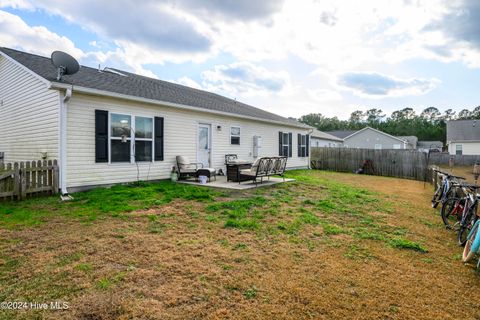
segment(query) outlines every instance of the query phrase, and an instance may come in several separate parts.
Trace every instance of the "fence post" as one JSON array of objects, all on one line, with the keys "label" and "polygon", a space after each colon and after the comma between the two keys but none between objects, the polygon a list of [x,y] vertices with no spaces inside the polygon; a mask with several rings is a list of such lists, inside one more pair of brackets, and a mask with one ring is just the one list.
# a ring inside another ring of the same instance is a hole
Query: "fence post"
[{"label": "fence post", "polygon": [[57,162],[57,160],[54,160],[53,162],[52,179],[52,184],[53,194],[57,194],[59,191],[59,172]]},{"label": "fence post", "polygon": [[21,188],[20,183],[21,185],[20,178],[20,172],[19,163],[15,162],[14,165],[14,171],[15,169],[13,182],[14,184],[13,189],[13,193],[12,200],[15,196],[19,198],[20,196],[20,192]]},{"label": "fence post", "polygon": [[26,174],[23,161],[20,164],[19,175],[20,185],[19,200],[25,199],[26,197],[26,191],[27,187],[26,180]]}]

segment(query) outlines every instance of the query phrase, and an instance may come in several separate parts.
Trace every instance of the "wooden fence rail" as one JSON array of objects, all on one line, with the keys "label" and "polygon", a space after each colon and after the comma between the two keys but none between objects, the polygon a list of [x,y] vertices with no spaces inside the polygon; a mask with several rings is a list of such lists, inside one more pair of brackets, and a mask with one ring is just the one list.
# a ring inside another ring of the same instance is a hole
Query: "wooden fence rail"
[{"label": "wooden fence rail", "polygon": [[354,172],[360,168],[368,159],[372,168],[367,172],[375,175],[396,177],[412,179],[423,181],[428,178],[428,162],[427,154],[414,150],[384,150],[362,149],[340,148],[333,148],[324,147],[320,148],[312,148],[311,157],[312,168],[319,169],[346,172]]},{"label": "wooden fence rail", "polygon": [[36,161],[8,163],[6,164],[0,162],[0,199],[10,198],[13,199],[24,199],[32,195],[48,193],[50,194],[54,194],[58,193],[59,185],[59,170],[57,160],[40,160]]}]

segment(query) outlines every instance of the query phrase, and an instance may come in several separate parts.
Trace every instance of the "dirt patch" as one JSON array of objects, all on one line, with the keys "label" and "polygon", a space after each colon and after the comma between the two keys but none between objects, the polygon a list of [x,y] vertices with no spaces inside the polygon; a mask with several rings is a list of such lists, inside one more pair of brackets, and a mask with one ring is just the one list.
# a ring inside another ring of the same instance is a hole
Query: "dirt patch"
[{"label": "dirt patch", "polygon": [[[457,302],[463,297],[475,297],[479,292],[478,277],[471,267],[465,267],[459,260],[460,249],[455,245],[454,235],[441,228],[440,216],[428,206],[433,187],[417,181],[348,174],[312,172],[312,175],[376,192],[377,201],[392,203],[390,211],[371,210],[372,216],[382,220],[392,231],[422,244],[428,249],[427,253],[395,248],[382,241],[357,238],[350,234],[324,234],[322,224],[310,224],[296,233],[280,232],[263,232],[224,227],[223,222],[210,219],[204,205],[184,200],[177,200],[165,206],[131,213],[120,218],[106,218],[87,223],[58,218],[38,227],[11,231],[0,231],[0,279],[5,286],[1,293],[3,300],[14,299],[43,302],[67,301],[70,309],[59,311],[6,311],[3,315],[8,318],[34,317],[74,319],[260,319],[269,318],[302,319],[472,319],[480,317],[480,302],[470,298],[466,304]],[[307,210],[325,218],[332,214],[329,210],[317,211],[309,201],[315,191],[321,193],[324,187],[298,184],[290,184],[297,192],[293,200],[276,187],[260,192],[269,199],[277,197],[283,204],[274,210],[266,221],[277,223],[283,213],[287,222],[295,213],[288,201],[300,201]]]}]

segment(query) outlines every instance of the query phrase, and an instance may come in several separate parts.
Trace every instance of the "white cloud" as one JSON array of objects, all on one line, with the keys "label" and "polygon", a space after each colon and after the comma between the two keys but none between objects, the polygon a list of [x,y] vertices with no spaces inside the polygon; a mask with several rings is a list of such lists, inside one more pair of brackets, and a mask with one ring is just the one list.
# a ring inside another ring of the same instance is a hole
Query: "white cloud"
[{"label": "white cloud", "polygon": [[57,34],[50,31],[46,28],[42,26],[29,26],[19,17],[4,11],[0,10],[0,33],[0,42],[3,46],[15,48],[24,50],[28,52],[46,56],[50,56],[52,52],[60,48],[77,58],[81,58],[85,55],[82,50],[78,49],[72,41],[66,37]]},{"label": "white cloud", "polygon": [[340,87],[351,91],[357,95],[362,97],[371,98],[399,97],[413,95],[422,95],[434,89],[441,80],[435,79],[426,79],[418,78],[402,79],[377,73],[369,72],[351,72],[342,74],[337,78],[337,83]]},{"label": "white cloud", "polygon": [[239,62],[228,65],[221,65],[215,66],[213,70],[204,71],[202,74],[202,83],[204,88],[210,91],[213,91],[235,97],[240,96],[267,96],[273,94],[284,94],[292,90],[289,74],[285,71],[271,71],[259,66],[246,62]]}]

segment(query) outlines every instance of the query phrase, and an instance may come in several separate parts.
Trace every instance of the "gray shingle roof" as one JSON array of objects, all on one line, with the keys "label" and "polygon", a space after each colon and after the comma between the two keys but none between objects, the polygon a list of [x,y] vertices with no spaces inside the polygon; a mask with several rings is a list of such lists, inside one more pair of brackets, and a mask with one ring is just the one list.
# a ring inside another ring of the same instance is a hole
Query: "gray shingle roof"
[{"label": "gray shingle roof", "polygon": [[[73,75],[63,76],[61,83],[68,84],[120,94],[201,108],[206,110],[223,112],[235,115],[251,117],[263,120],[280,122],[299,127],[310,127],[303,124],[231,99],[209,92],[165,81],[150,78],[119,70],[125,76],[84,66],[82,66],[79,72]],[[7,48],[0,47],[0,51],[4,53],[48,81],[55,82],[57,73],[49,58],[31,54]]]},{"label": "gray shingle roof", "polygon": [[326,133],[337,137],[343,139],[349,136],[358,131],[359,130],[337,130],[333,131],[327,131]]},{"label": "gray shingle roof", "polygon": [[317,138],[321,139],[337,141],[342,141],[344,140],[328,133],[317,130],[313,130],[312,134],[311,132],[311,137],[313,138]]},{"label": "gray shingle roof", "polygon": [[443,146],[443,142],[441,141],[418,141],[417,146],[419,148],[428,148],[433,147],[442,148]]},{"label": "gray shingle roof", "polygon": [[480,120],[456,120],[452,121],[447,121],[447,141],[466,141],[475,140],[480,141]]}]

